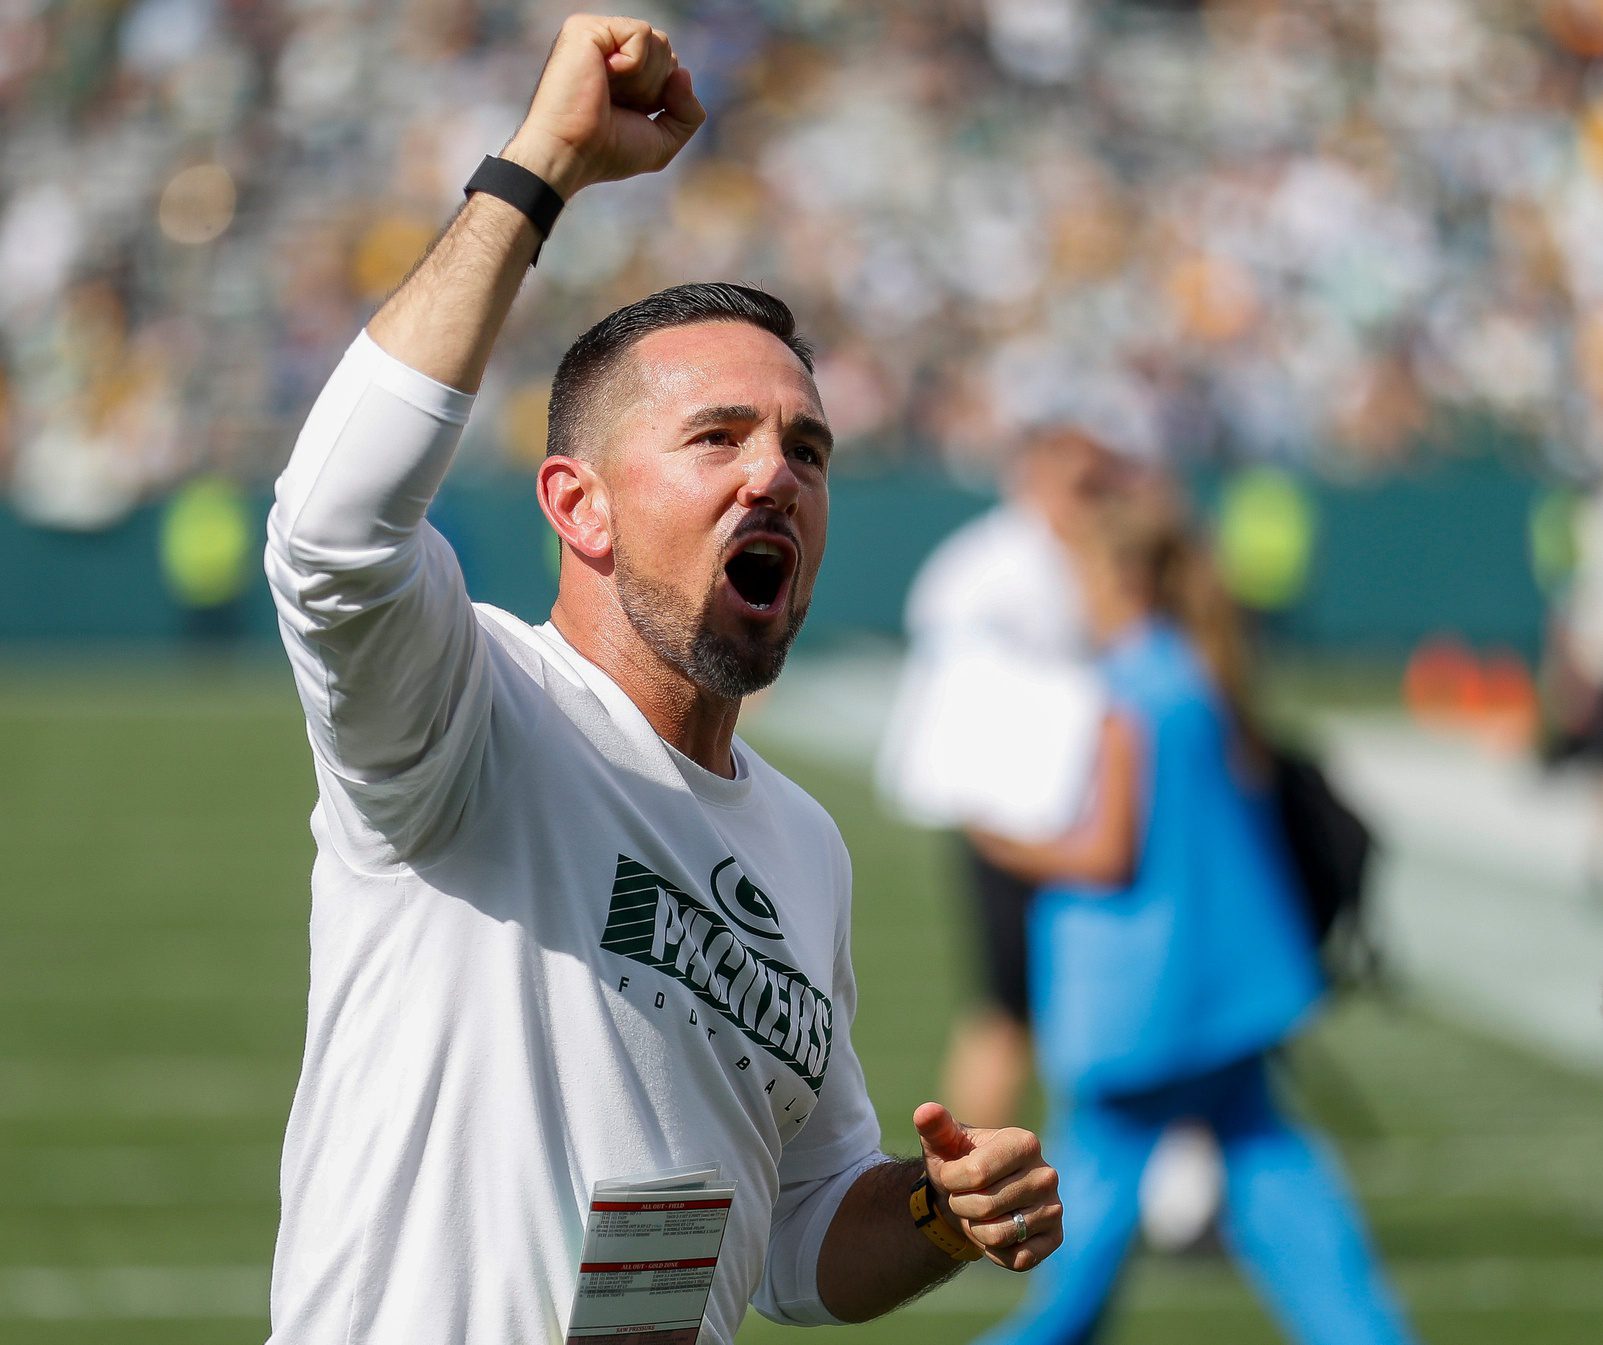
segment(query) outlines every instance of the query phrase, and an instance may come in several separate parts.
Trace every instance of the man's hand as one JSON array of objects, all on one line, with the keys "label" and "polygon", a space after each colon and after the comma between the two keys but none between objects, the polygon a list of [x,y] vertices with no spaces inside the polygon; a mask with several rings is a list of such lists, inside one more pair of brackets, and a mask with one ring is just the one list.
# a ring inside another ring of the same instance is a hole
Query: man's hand
[{"label": "man's hand", "polygon": [[587,185],[660,170],[672,160],[707,117],[693,91],[690,72],[679,66],[667,34],[641,20],[576,14],[566,20],[547,60],[525,121],[502,154],[539,175],[567,199]]},{"label": "man's hand", "polygon": [[[865,1169],[842,1199],[820,1248],[816,1281],[821,1302],[838,1320],[864,1322],[887,1312],[958,1272],[963,1265],[929,1240],[909,1218],[908,1197],[921,1172],[927,1175],[939,1216],[1002,1267],[1015,1271],[1031,1270],[1062,1244],[1062,1211],[1058,1198],[1056,1172],[1043,1161],[1038,1138],[1023,1129],[979,1130],[959,1125],[944,1106],[926,1102],[913,1113],[923,1148],[923,1160],[890,1160]],[[1024,1218],[1025,1235],[1021,1240],[1015,1212]]]},{"label": "man's hand", "polygon": [[[928,1101],[915,1110],[913,1119],[921,1140],[930,1183],[945,1216],[994,1262],[1012,1271],[1026,1271],[1039,1264],[1062,1243],[1062,1206],[1059,1202],[1057,1172],[1044,1161],[1039,1140],[1032,1132],[1016,1128],[970,1129],[959,1124],[944,1106]],[[1023,1216],[1027,1235],[1021,1242],[1015,1212]]]}]

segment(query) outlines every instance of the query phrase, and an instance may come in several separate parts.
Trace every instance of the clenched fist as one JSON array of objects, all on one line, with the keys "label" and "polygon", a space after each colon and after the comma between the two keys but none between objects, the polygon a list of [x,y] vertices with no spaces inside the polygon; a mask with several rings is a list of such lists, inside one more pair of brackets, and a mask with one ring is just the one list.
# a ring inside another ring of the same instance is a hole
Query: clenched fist
[{"label": "clenched fist", "polygon": [[667,34],[640,20],[575,14],[566,20],[547,60],[525,120],[502,154],[539,175],[568,200],[586,185],[660,170],[672,160],[707,117],[693,90],[689,71],[679,66]]}]

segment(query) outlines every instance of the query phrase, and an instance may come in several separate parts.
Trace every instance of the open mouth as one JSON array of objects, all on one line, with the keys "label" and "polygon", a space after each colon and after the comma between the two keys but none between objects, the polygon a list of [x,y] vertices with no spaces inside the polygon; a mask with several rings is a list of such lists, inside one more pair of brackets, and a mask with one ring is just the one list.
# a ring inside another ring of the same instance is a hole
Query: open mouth
[{"label": "open mouth", "polygon": [[758,613],[766,613],[775,609],[786,587],[794,566],[794,552],[783,543],[759,538],[747,544],[726,563],[725,572],[733,589],[744,604]]}]

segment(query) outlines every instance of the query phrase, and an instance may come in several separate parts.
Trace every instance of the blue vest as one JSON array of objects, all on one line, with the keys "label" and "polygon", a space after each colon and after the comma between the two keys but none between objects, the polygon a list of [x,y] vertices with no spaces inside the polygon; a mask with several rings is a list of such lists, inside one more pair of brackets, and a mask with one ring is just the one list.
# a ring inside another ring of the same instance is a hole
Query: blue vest
[{"label": "blue vest", "polygon": [[1263,1050],[1283,1040],[1307,1017],[1322,993],[1322,981],[1283,839],[1267,794],[1245,784],[1232,757],[1230,716],[1187,640],[1168,624],[1148,623],[1127,634],[1107,653],[1103,670],[1114,702],[1135,724],[1140,748],[1141,833],[1133,880],[1121,889],[1048,886],[1033,904],[1030,933],[1031,991],[1043,1078],[1054,1091],[1096,1095],[1134,1093],[1187,1078]]}]

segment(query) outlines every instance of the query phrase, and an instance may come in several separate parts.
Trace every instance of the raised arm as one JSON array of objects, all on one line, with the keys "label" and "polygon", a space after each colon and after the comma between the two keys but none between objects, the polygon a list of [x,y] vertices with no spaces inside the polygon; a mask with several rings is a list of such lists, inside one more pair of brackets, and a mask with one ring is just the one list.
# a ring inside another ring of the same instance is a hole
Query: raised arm
[{"label": "raised arm", "polygon": [[[325,797],[349,801],[356,810],[355,830],[376,834],[381,854],[406,855],[440,836],[460,807],[488,714],[489,678],[483,645],[454,555],[424,517],[450,462],[494,343],[541,240],[521,211],[486,193],[474,194],[348,352],[316,403],[277,486],[269,527],[267,570],[315,750]],[[639,21],[575,16],[563,24],[524,121],[502,155],[546,180],[564,199],[593,183],[660,169],[684,146],[704,116],[664,34]]]},{"label": "raised arm", "polygon": [[[673,159],[706,117],[692,90],[690,73],[679,66],[666,34],[639,20],[576,15],[565,22],[540,79],[525,121],[499,156],[535,173],[567,201],[585,186],[659,170]],[[494,342],[541,241],[529,220],[516,208],[489,194],[475,193],[369,326],[369,334],[386,352],[434,380],[470,393],[478,389]]]}]

